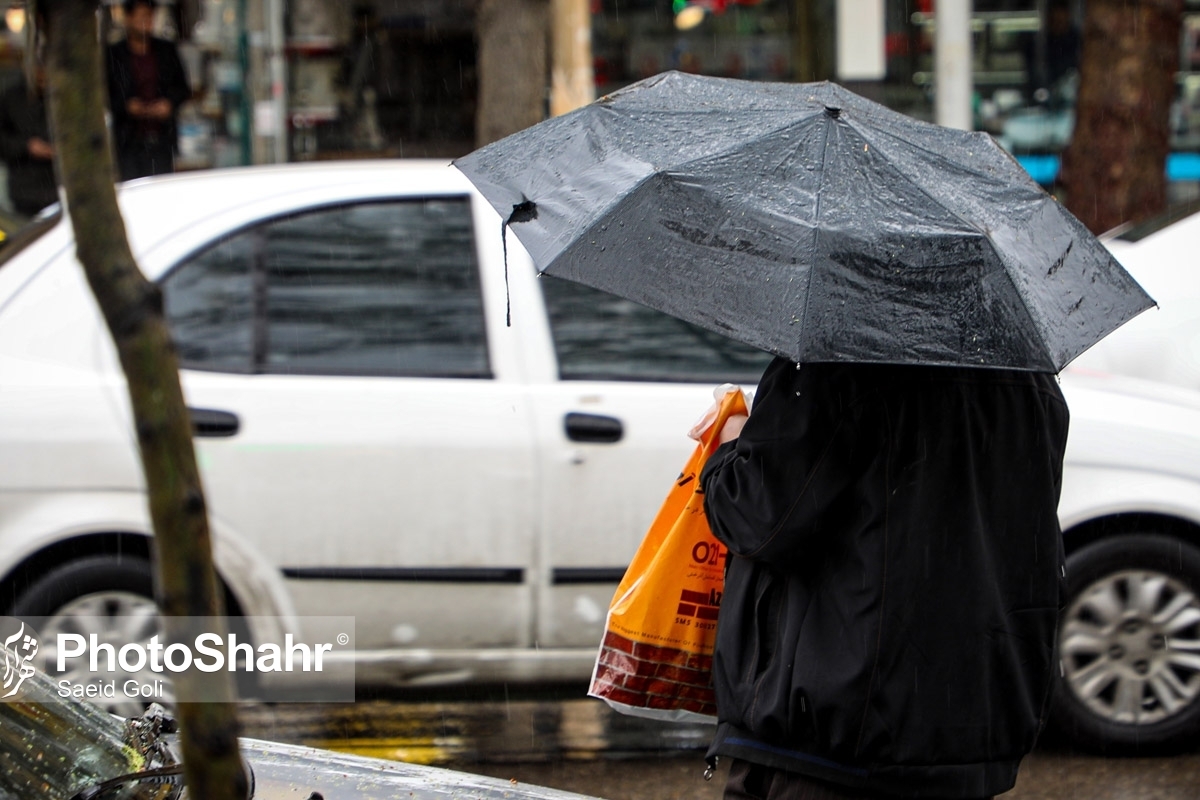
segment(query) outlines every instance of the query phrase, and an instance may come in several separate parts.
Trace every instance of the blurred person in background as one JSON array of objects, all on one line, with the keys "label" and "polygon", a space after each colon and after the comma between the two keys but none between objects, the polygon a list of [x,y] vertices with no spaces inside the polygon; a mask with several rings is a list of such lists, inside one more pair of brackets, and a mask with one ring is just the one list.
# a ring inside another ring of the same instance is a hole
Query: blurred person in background
[{"label": "blurred person in background", "polygon": [[58,192],[53,160],[54,154],[48,120],[45,94],[46,82],[45,68],[39,63],[34,70],[32,87],[23,76],[0,95],[0,155],[6,163],[8,171],[8,193],[14,210],[22,216],[33,217],[42,209],[58,201]]},{"label": "blurred person in background", "polygon": [[123,4],[126,38],[108,48],[107,59],[109,93],[113,122],[113,133],[120,179],[126,180],[173,171],[178,136],[177,117],[179,106],[191,96],[184,67],[174,43],[152,36],[156,3],[151,0],[128,0]]}]

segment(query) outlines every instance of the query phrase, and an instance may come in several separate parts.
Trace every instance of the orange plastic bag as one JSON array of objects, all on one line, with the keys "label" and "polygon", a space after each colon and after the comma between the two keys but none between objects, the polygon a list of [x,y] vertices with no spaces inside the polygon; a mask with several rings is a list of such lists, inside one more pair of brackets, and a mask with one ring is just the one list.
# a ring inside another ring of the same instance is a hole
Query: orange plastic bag
[{"label": "orange plastic bag", "polygon": [[748,413],[744,392],[735,387],[725,393],[706,429],[698,435],[699,443],[664,502],[619,585],[610,606],[605,631],[588,693],[603,700],[616,710],[630,715],[677,721],[715,722],[716,710],[711,678],[712,655],[723,583],[726,549],[711,533],[704,511],[698,477],[708,457],[718,445],[719,434],[729,416]]}]

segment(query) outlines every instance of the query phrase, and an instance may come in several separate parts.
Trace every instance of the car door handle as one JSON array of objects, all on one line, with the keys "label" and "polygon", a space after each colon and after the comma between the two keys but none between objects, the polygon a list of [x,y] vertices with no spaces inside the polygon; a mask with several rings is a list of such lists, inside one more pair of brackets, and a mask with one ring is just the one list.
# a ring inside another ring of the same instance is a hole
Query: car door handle
[{"label": "car door handle", "polygon": [[623,438],[623,423],[618,419],[607,416],[575,412],[570,412],[565,416],[564,425],[565,434],[570,441],[589,443],[617,443]]},{"label": "car door handle", "polygon": [[233,413],[219,410],[196,408],[189,408],[194,437],[232,437],[238,433],[240,426],[239,418]]}]

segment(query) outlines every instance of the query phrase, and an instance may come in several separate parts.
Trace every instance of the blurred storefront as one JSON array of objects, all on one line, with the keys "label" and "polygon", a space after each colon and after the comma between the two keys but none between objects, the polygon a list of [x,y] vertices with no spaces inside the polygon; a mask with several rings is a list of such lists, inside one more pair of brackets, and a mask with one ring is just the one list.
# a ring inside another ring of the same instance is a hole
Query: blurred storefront
[{"label": "blurred storefront", "polygon": [[[934,117],[934,35],[936,20],[934,0],[632,0],[601,0],[593,3],[597,92],[607,92],[666,68],[729,77],[775,80],[832,79],[902,112],[931,121]],[[975,129],[988,131],[1017,156],[1038,181],[1052,187],[1057,176],[1061,151],[1071,137],[1078,84],[1078,61],[1085,0],[973,0],[970,22],[973,63],[972,115]],[[1185,0],[1177,99],[1171,113],[1172,153],[1167,167],[1174,199],[1200,195],[1200,0]]]},{"label": "blurred storefront", "polygon": [[[331,0],[159,0],[155,21],[156,34],[177,43],[194,97],[180,109],[179,170],[309,159],[459,155],[473,148],[475,92],[474,0],[378,0],[362,2]],[[26,2],[9,2],[0,44],[0,85],[21,81]],[[102,37],[110,43],[123,37],[121,0],[102,0],[101,11]]]},{"label": "blurred storefront", "polygon": [[[477,0],[165,0],[158,10],[159,33],[179,43],[195,96],[181,113],[181,169],[330,158],[456,156],[473,149],[478,86]],[[759,80],[834,79],[899,111],[928,120],[934,116],[934,0],[588,0],[592,21],[592,49],[597,96],[666,69]],[[1044,185],[1054,184],[1060,152],[1072,133],[1083,0],[973,0],[971,18],[974,127],[994,134]],[[1200,194],[1200,0],[1186,0],[1177,100],[1172,110],[1172,154],[1168,169],[1175,197]],[[9,2],[6,32],[0,38],[0,80],[19,79],[24,2]],[[119,2],[105,0],[104,35],[111,40],[121,35]]]},{"label": "blurred storefront", "polygon": [[331,0],[293,0],[285,4],[285,47],[288,87],[287,126],[290,132],[288,154],[290,160],[376,156],[453,156],[469,151],[473,147],[476,85],[473,0],[377,0],[373,2],[335,2]]},{"label": "blurred storefront", "polygon": [[184,0],[179,30],[185,33],[182,46],[193,53],[196,95],[195,145],[185,137],[180,146],[196,153],[198,166],[346,158],[458,155],[472,148],[475,93],[473,0],[377,0],[373,2],[341,2],[337,0]]},{"label": "blurred storefront", "polygon": [[[252,162],[252,125],[248,123],[250,104],[247,82],[246,12],[247,0],[158,0],[155,16],[155,35],[176,42],[192,91],[192,99],[181,107],[179,116],[180,152],[176,164],[178,170],[240,165]],[[5,29],[0,41],[0,85],[8,86],[22,81],[23,58],[26,46],[27,2],[10,2],[5,7]],[[124,36],[122,3],[118,0],[105,0],[99,4],[102,41],[115,43]]]}]

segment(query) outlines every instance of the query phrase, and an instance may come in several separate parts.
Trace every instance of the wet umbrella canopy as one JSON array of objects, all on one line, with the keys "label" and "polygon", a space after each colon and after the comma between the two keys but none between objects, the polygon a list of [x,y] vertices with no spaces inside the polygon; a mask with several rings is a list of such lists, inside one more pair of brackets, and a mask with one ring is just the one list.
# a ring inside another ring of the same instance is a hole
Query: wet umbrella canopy
[{"label": "wet umbrella canopy", "polygon": [[1153,303],[1088,230],[1045,192],[986,134],[952,130],[914,120],[829,83],[782,84],[699,77],[674,72],[656,76],[483,148],[455,162],[510,225],[540,270],[624,297],[799,362],[842,361],[1002,366],[1053,373],[1116,327]]}]

